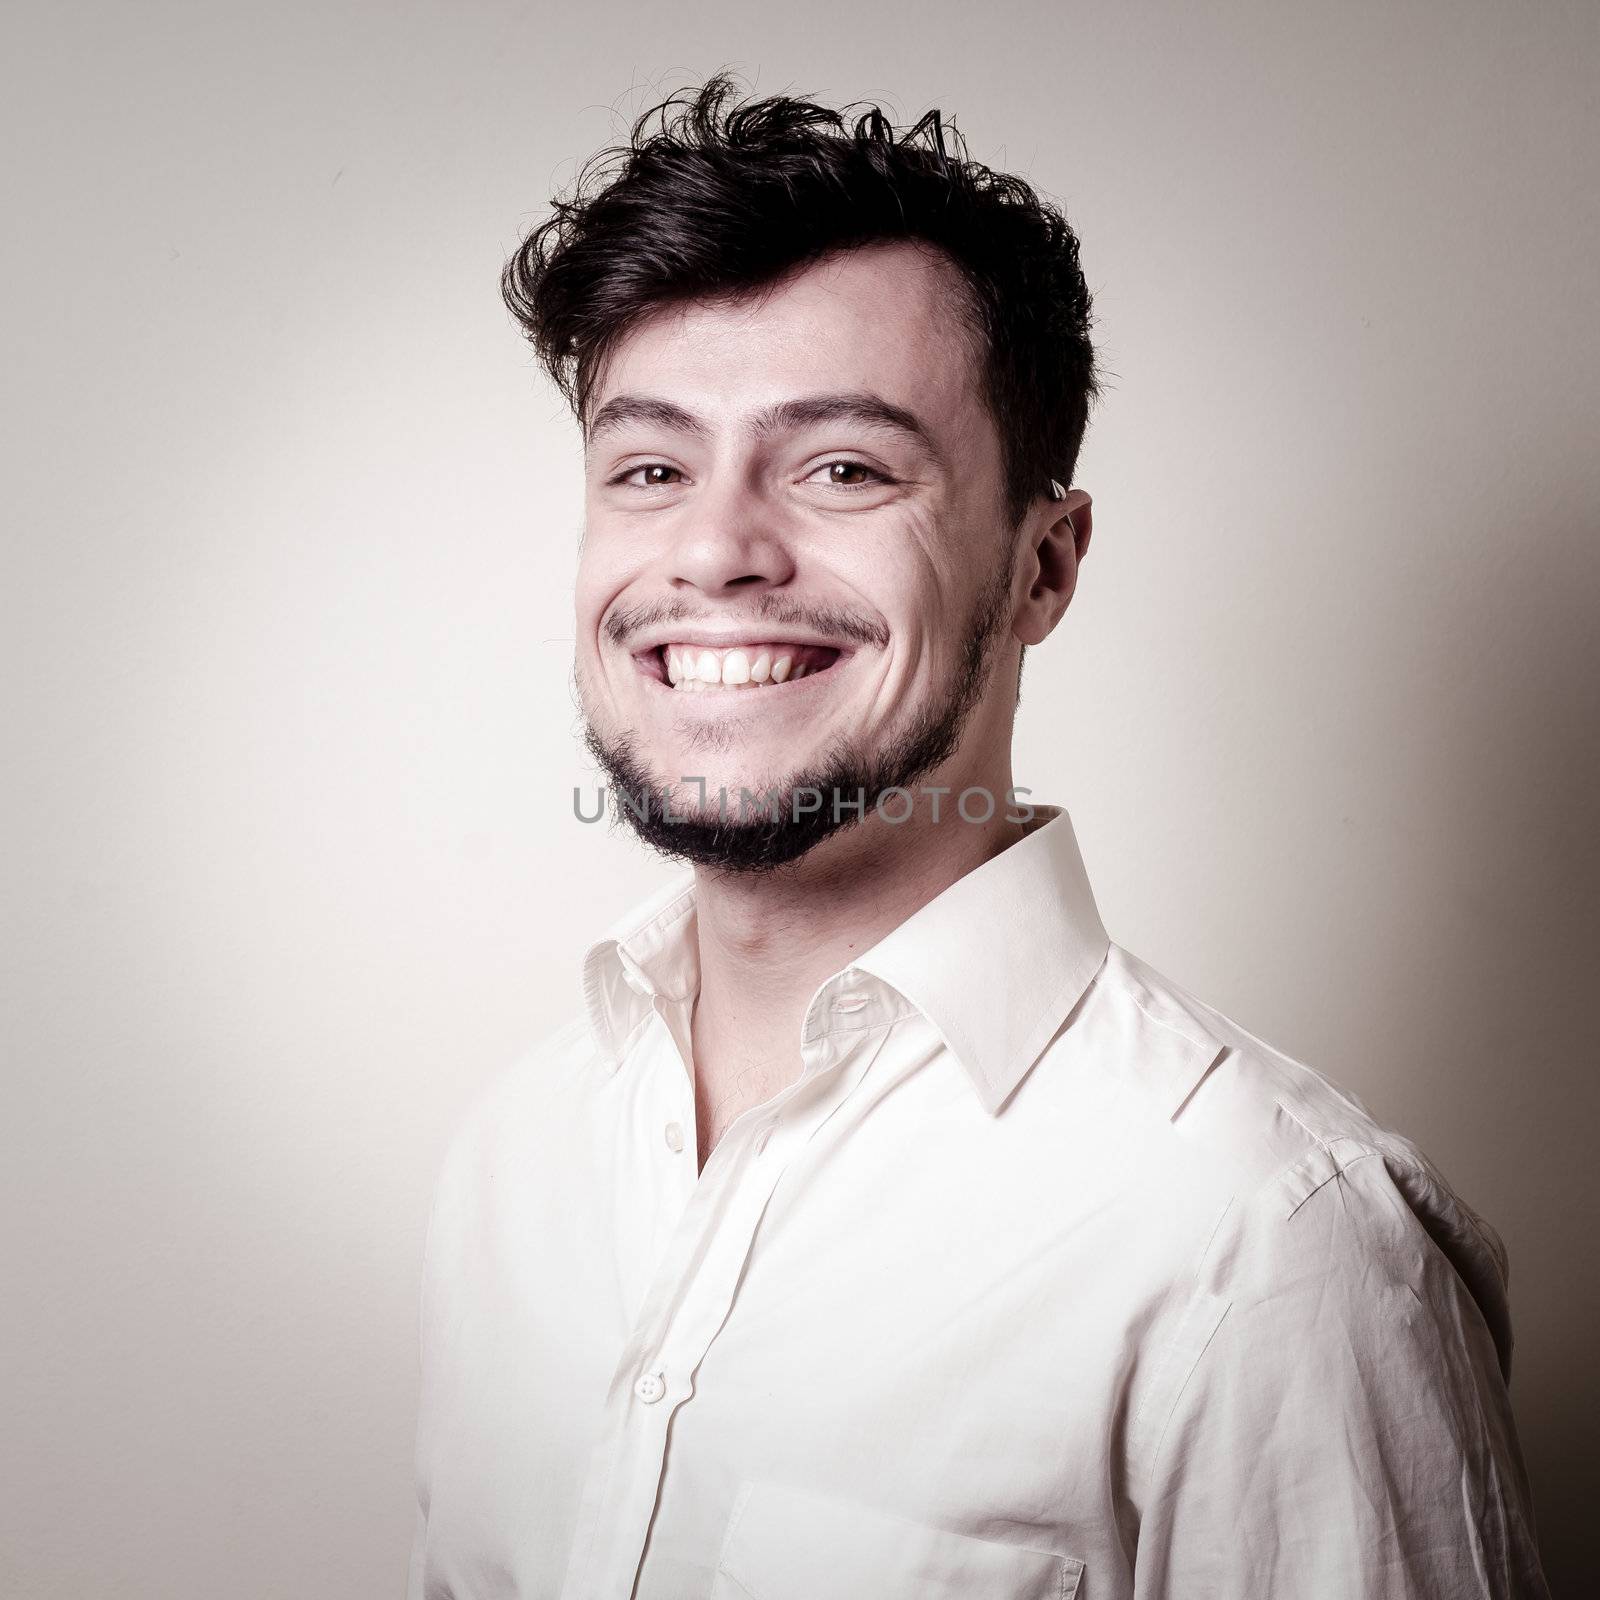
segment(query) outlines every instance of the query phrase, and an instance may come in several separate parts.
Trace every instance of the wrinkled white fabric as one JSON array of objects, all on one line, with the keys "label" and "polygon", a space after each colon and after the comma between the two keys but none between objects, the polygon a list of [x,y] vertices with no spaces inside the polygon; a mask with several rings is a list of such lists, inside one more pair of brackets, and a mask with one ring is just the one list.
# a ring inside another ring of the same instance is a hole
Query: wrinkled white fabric
[{"label": "wrinkled white fabric", "polygon": [[1353,1600],[1544,1596],[1508,1396],[1510,1341],[1502,1245],[1409,1141],[1379,1126],[1354,1098],[1237,1026],[1106,938],[1067,813],[1044,807],[1034,832],[947,890],[816,992],[802,1031],[800,1081],[735,1121],[698,1176],[687,1023],[698,980],[693,887],[673,887],[589,952],[583,1014],[488,1089],[455,1135],[437,1189],[426,1256],[412,1600],[947,1600]]}]

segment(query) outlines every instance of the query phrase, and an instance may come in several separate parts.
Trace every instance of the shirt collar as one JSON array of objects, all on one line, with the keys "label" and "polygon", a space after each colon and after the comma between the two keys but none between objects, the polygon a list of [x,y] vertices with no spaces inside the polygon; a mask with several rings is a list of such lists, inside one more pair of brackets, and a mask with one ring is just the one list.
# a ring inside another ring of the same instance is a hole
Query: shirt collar
[{"label": "shirt collar", "polygon": [[854,963],[891,985],[928,1017],[967,1071],[984,1106],[992,1114],[999,1111],[1087,989],[1110,949],[1067,811],[1057,806],[1035,806],[1035,826],[1024,838],[952,884]]},{"label": "shirt collar", "polygon": [[612,926],[587,952],[583,964],[584,998],[593,1038],[611,1068],[620,1066],[631,1035],[652,1010],[654,996],[685,1002],[695,997],[700,987],[693,875],[672,881]]},{"label": "shirt collar", "polygon": [[[982,1104],[992,1115],[1004,1104],[1089,987],[1109,948],[1069,815],[1061,807],[1036,805],[1033,828],[1025,837],[946,888],[851,965],[890,986],[926,1016],[966,1071]],[[610,929],[587,953],[584,963],[584,996],[594,1039],[611,1066],[619,1066],[632,1034],[653,1009],[656,996],[679,1003],[693,999],[699,984],[693,877],[669,884]]]}]

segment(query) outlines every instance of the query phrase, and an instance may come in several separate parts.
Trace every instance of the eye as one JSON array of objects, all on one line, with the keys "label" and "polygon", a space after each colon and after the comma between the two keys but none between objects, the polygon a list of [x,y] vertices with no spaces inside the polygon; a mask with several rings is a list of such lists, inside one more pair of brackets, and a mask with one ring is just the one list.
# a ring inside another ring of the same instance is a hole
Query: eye
[{"label": "eye", "polygon": [[662,463],[647,463],[627,469],[609,481],[612,485],[628,485],[648,488],[673,486],[675,480],[682,477],[680,470]]},{"label": "eye", "polygon": [[894,482],[889,476],[858,461],[842,459],[825,463],[808,476],[814,479],[818,473],[827,473],[826,482],[831,486],[853,489]]}]

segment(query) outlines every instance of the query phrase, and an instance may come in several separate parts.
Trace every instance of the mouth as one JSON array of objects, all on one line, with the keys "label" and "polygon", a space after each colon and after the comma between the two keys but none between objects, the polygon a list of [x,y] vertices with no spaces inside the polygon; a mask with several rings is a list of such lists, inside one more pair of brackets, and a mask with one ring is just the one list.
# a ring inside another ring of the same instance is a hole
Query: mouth
[{"label": "mouth", "polygon": [[756,641],[725,648],[715,648],[690,642],[662,644],[637,653],[634,658],[641,671],[674,693],[734,693],[771,692],[830,671],[849,652],[833,646],[787,642],[770,643]]}]

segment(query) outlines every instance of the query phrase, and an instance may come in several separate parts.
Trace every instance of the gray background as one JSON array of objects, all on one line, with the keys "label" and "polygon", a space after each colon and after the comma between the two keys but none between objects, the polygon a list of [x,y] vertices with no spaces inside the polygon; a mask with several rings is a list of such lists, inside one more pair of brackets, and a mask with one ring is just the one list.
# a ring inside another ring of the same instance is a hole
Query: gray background
[{"label": "gray background", "polygon": [[726,62],[756,84],[954,113],[978,157],[1019,171],[1064,202],[1082,235],[1109,381],[1078,476],[1096,497],[1096,540],[1064,628],[1028,665],[1017,781],[1071,808],[1111,935],[1260,1034],[1344,1082],[1427,1149],[1509,1243],[1519,1344],[1514,1386],[1553,1579],[1580,1592],[1597,1498],[1594,1233],[1597,690],[1597,6],[1553,3],[866,6],[44,5],[7,14],[5,266],[4,1056],[0,1103],[0,1591],[9,1596],[338,1600],[400,1593],[408,1550],[417,1270],[430,1183],[448,1131],[472,1090],[573,1009],[582,946],[667,870],[571,814],[571,786],[593,782],[572,741],[570,581],[580,514],[576,434],[497,303],[497,267],[555,190],[642,105]]}]

